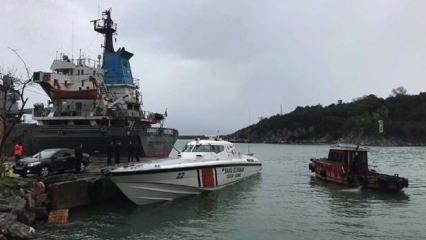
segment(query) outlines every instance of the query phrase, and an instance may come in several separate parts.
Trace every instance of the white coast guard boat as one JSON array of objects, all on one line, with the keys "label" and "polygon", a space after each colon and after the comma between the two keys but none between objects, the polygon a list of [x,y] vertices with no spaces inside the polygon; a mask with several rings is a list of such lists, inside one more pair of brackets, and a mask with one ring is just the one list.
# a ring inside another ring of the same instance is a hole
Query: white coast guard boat
[{"label": "white coast guard boat", "polygon": [[254,156],[248,155],[243,155],[237,152],[233,144],[216,138],[217,139],[201,140],[197,139],[188,143],[179,154],[178,158],[154,161],[150,163],[140,163],[116,168],[107,173],[124,194],[133,202],[140,205],[163,201],[168,201],[189,195],[199,194],[204,191],[214,191],[259,173],[262,169],[262,165]]}]

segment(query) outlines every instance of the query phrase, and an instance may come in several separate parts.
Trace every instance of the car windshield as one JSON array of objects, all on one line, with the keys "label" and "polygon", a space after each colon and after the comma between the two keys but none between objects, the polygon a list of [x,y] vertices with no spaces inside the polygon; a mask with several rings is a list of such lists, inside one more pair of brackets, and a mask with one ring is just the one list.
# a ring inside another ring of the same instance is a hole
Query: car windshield
[{"label": "car windshield", "polygon": [[34,155],[33,154],[33,158],[48,158],[50,157],[58,151],[54,149],[47,149],[45,150],[44,150]]}]

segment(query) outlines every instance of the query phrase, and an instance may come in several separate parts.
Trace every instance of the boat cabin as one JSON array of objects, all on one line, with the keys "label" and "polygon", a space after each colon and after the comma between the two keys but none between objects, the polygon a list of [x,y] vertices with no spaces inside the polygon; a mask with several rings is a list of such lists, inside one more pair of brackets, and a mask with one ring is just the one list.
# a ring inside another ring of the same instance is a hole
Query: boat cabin
[{"label": "boat cabin", "polygon": [[213,159],[217,160],[222,159],[231,159],[235,157],[238,153],[232,143],[226,141],[213,139],[205,140],[197,139],[188,143],[187,143],[177,157],[188,159]]},{"label": "boat cabin", "polygon": [[332,163],[341,164],[345,171],[350,172],[356,174],[368,174],[368,167],[367,150],[361,147],[353,145],[337,145],[330,148],[329,153],[327,160]]}]

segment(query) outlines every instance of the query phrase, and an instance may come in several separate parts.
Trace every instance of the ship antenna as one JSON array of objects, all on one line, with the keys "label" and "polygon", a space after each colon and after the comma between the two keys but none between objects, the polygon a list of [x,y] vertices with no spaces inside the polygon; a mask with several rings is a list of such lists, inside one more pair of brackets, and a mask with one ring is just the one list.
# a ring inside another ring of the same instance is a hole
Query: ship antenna
[{"label": "ship antenna", "polygon": [[74,22],[72,19],[72,34],[71,45],[71,49],[72,55],[71,59],[75,59],[73,58],[73,54],[74,40]]},{"label": "ship antenna", "polygon": [[117,27],[116,25],[111,18],[111,9],[110,9],[103,12],[101,18],[96,20],[91,21],[94,25],[94,29],[95,31],[104,35],[104,42],[103,49],[104,47],[103,56],[103,65],[105,64],[105,60],[106,54],[110,53],[114,53],[113,40],[113,36],[116,32]]},{"label": "ship antenna", "polygon": [[100,0],[98,0],[98,17],[99,19],[101,14],[100,11]]}]

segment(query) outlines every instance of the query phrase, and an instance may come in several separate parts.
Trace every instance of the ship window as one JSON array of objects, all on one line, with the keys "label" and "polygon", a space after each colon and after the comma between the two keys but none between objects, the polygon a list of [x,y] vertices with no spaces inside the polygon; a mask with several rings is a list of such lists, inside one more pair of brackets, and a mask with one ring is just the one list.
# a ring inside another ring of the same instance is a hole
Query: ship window
[{"label": "ship window", "polygon": [[335,161],[340,162],[344,160],[344,152],[342,151],[330,151],[329,153],[328,160],[333,161]]}]

